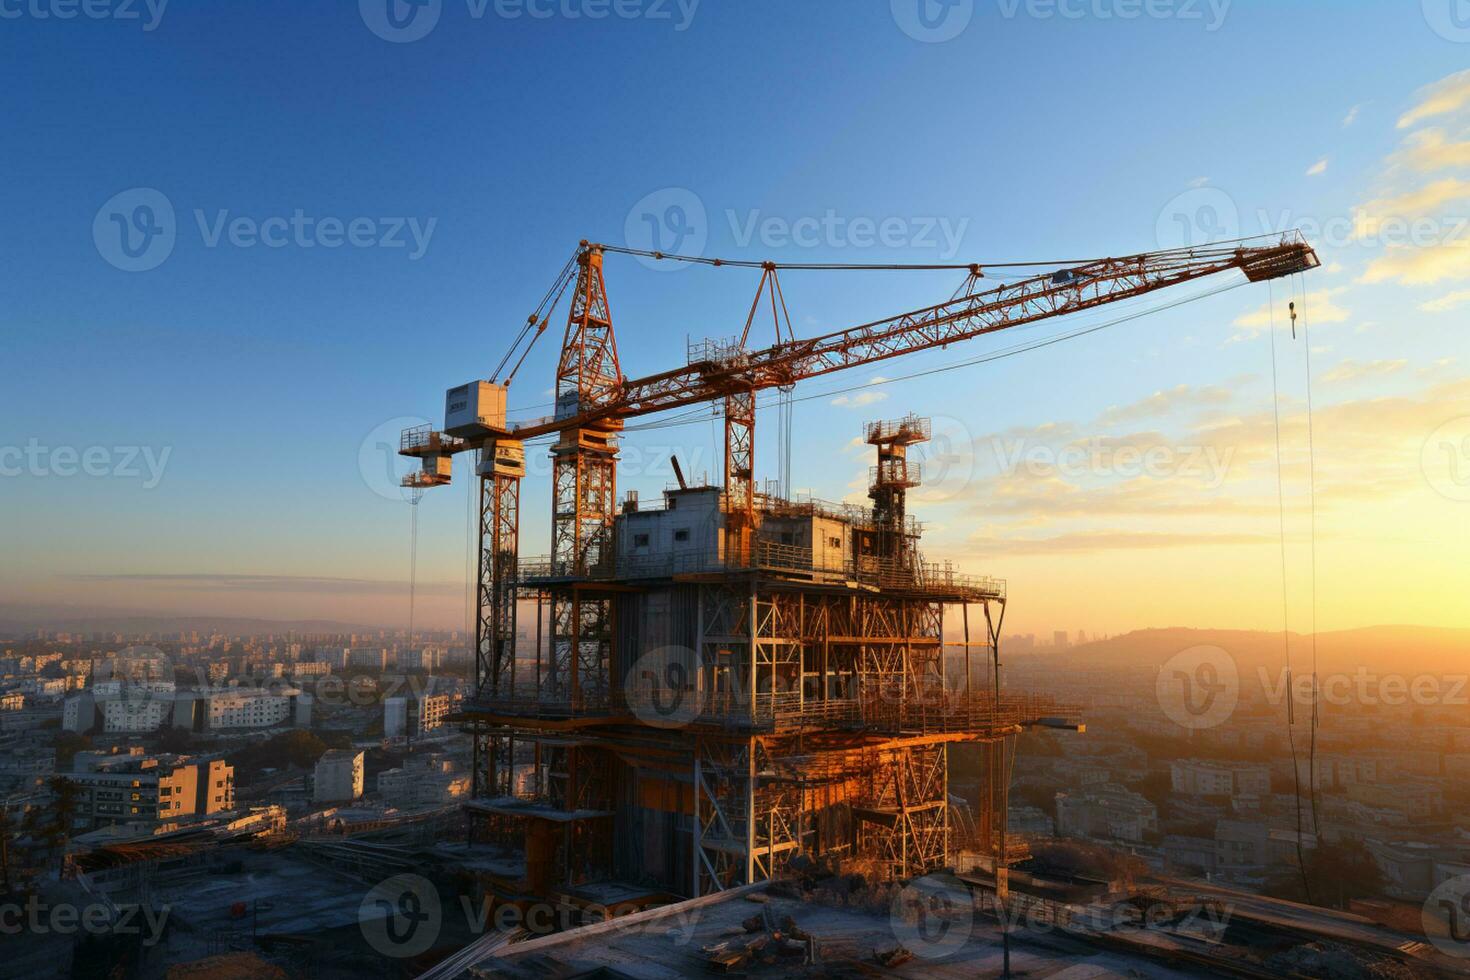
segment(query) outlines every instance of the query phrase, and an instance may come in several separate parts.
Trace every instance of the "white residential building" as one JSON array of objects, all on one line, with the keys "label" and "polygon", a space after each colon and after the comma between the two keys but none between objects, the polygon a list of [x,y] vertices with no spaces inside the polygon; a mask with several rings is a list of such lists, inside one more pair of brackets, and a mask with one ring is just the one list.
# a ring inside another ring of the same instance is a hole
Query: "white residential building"
[{"label": "white residential building", "polygon": [[364,752],[352,750],[328,750],[318,761],[314,769],[313,801],[319,803],[348,802],[360,799],[364,790]]}]

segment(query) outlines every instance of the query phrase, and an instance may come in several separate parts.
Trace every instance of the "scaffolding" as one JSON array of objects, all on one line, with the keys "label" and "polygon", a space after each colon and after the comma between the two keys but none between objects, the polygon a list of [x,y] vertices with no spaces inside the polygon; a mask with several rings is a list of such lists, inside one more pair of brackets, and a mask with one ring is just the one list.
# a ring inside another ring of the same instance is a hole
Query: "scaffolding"
[{"label": "scaffolding", "polygon": [[[904,491],[917,483],[917,467],[900,452],[928,435],[928,420],[911,418],[867,427],[880,456],[871,509],[760,493],[746,497],[715,486],[669,490],[662,507],[612,506],[612,478],[598,477],[574,494],[557,493],[556,517],[574,538],[581,520],[592,545],[496,565],[501,598],[488,600],[484,674],[463,716],[483,747],[488,775],[473,807],[488,835],[524,848],[525,871],[515,893],[551,895],[598,882],[633,881],[689,898],[780,876],[797,856],[884,879],[907,878],[953,864],[958,847],[1000,849],[1004,787],[987,788],[957,826],[947,777],[950,747],[976,743],[997,760],[1023,728],[1067,713],[1048,700],[1003,692],[993,676],[1006,597],[1005,581],[925,560],[918,547],[921,526],[905,513]],[[699,515],[716,522],[705,547],[662,548],[645,545],[665,525]],[[519,651],[503,626],[518,608],[532,620]],[[615,467],[615,442],[598,444],[598,467]],[[486,512],[513,507],[513,498],[493,493]],[[986,625],[983,638],[970,641],[970,617]],[[963,655],[963,671],[946,664],[946,652]],[[503,535],[486,560],[506,553]],[[1004,767],[994,767],[992,783],[1007,778]]]}]

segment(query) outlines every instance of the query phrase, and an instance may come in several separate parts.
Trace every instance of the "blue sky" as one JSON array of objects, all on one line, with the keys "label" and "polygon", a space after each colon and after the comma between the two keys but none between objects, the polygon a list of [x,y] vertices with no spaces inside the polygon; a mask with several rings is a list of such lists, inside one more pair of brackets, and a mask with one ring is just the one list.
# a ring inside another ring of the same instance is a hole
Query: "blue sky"
[{"label": "blue sky", "polygon": [[[1394,159],[1423,128],[1437,129],[1452,149],[1463,130],[1452,79],[1470,60],[1470,42],[1434,5],[1306,2],[1156,3],[1163,16],[1126,18],[1127,0],[1056,5],[990,0],[927,9],[944,41],[927,41],[914,0],[837,3],[624,1],[625,16],[594,17],[599,0],[534,5],[441,0],[432,31],[406,44],[384,39],[383,3],[95,3],[69,20],[65,0],[2,0],[0,10],[6,275],[0,278],[0,325],[7,343],[0,445],[106,449],[105,476],[25,472],[4,478],[4,592],[16,603],[391,620],[400,616],[408,546],[408,507],[383,495],[372,446],[405,417],[438,418],[445,388],[488,373],[579,239],[650,244],[644,213],[689,232],[704,255],[801,261],[914,262],[1084,258],[1177,244],[1178,215],[1242,234],[1328,223],[1451,177],[1419,169],[1404,186]],[[1015,341],[999,339],[797,389],[793,486],[840,499],[868,460],[848,445],[863,420],[915,411],[947,418],[960,455],[982,453],[998,433],[1090,423],[1171,390],[1179,403],[1250,419],[1270,410],[1268,338],[1249,317],[1268,297],[1252,286],[1025,355],[840,396],[837,387],[944,365]],[[1071,540],[1109,528],[986,510],[986,493],[1020,490],[997,483],[980,461],[934,502],[932,551],[1031,589],[1012,614],[1017,627],[1113,629],[1220,618],[1185,601],[1155,614],[1136,592],[1200,563],[1195,550],[1159,547],[1146,566],[1133,546]],[[1313,302],[1335,329],[1316,366],[1360,387],[1322,395],[1324,409],[1379,398],[1444,401],[1432,386],[1463,377],[1465,344],[1454,279],[1372,267],[1385,248],[1327,230]],[[736,270],[657,271],[613,257],[607,280],[625,371],[636,375],[682,364],[686,338],[738,333],[756,277]],[[798,335],[946,299],[959,280],[952,274],[838,277],[791,273],[783,281]],[[421,503],[420,575],[432,621],[461,622],[466,500],[462,481]],[[708,423],[630,436],[630,456],[710,463],[713,430]],[[141,272],[112,244],[141,201],[172,231],[172,248]],[[1053,556],[1083,547],[1082,576],[1126,559],[1132,605],[1107,594],[1082,599]],[[535,415],[551,382],[555,336],[549,334],[517,379],[511,404]],[[523,554],[546,551],[545,481],[528,483]],[[1201,418],[1174,413],[1145,427],[1180,447]],[[655,493],[668,470],[630,464],[621,485]],[[774,476],[774,413],[765,413],[762,476]],[[1447,623],[1455,618],[1405,600],[1400,619]],[[1399,125],[1447,83],[1451,106]],[[1179,535],[1138,516],[1129,533]],[[1301,345],[1282,370],[1301,387]],[[863,223],[890,228],[885,241],[868,242]],[[1464,536],[1465,504],[1443,515]],[[782,230],[826,226],[801,244]],[[118,475],[132,446],[141,475]]]}]

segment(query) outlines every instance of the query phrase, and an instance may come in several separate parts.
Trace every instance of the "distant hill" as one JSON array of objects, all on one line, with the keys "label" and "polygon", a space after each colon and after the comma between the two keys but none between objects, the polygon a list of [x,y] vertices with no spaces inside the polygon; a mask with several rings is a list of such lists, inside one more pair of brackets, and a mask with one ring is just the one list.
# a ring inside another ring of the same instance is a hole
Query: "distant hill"
[{"label": "distant hill", "polygon": [[[1397,671],[1470,672],[1470,630],[1412,626],[1392,625],[1319,633],[1317,641],[1318,671],[1351,672],[1362,667],[1376,672]],[[1038,657],[1053,657],[1076,663],[1105,663],[1120,666],[1158,667],[1178,652],[1199,644],[1223,647],[1243,668],[1280,667],[1285,655],[1281,632],[1172,628],[1135,631],[1112,638],[1058,651],[1040,651]],[[1292,660],[1300,671],[1310,659],[1312,644],[1310,634],[1288,633]]]}]

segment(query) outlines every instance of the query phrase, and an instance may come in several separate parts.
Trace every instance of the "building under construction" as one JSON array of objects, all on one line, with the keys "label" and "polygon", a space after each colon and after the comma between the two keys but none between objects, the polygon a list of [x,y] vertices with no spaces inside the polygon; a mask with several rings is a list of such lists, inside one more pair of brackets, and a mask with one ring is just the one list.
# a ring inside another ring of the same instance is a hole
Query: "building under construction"
[{"label": "building under construction", "polygon": [[[405,482],[418,488],[448,483],[454,454],[471,456],[480,487],[475,695],[463,713],[476,745],[476,787],[468,808],[480,839],[500,840],[523,856],[481,874],[499,900],[654,901],[703,895],[819,864],[889,880],[954,865],[960,850],[976,852],[997,869],[1020,856],[1003,833],[1011,752],[1026,726],[1079,727],[1064,708],[1002,688],[998,647],[1007,597],[1004,582],[925,560],[905,496],[923,478],[912,450],[930,437],[927,419],[868,423],[862,435],[874,452],[867,506],[827,503],[761,488],[754,474],[756,395],[808,378],[1099,306],[1233,269],[1258,282],[1311,269],[1318,259],[1304,241],[1286,238],[1102,259],[991,285],[981,266],[957,266],[964,283],[945,303],[811,339],[792,335],[775,264],[655,257],[761,269],[756,297],[740,339],[692,348],[686,365],[634,380],[621,371],[603,275],[604,253],[629,250],[581,244],[492,377],[448,391],[444,428],[405,431],[401,451],[422,464]],[[690,485],[683,477],[655,503],[617,494],[618,438],[626,419],[710,401],[724,403],[725,452],[721,485]],[[509,384],[567,291],[571,306],[558,360],[555,415],[511,426],[504,410]],[[521,558],[519,529],[526,439],[552,436],[552,547],[545,557]],[[956,806],[947,780],[950,748],[978,744],[985,772],[978,798]],[[748,351],[751,323],[765,302],[777,327],[774,346]]]}]

